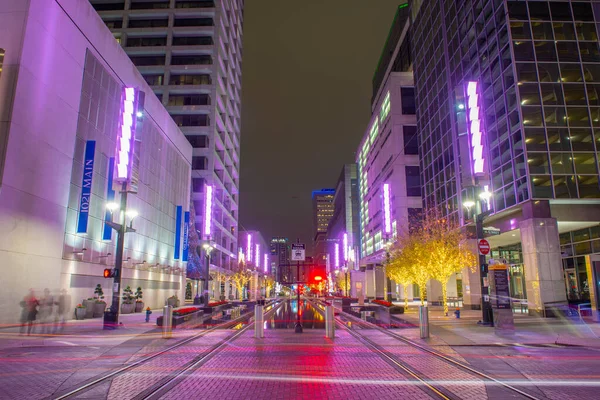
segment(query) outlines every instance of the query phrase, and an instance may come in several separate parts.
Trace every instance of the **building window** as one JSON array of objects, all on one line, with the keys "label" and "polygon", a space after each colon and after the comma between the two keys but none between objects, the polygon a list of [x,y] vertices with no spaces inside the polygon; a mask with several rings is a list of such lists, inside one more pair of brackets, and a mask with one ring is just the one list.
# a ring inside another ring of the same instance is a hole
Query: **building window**
[{"label": "building window", "polygon": [[165,46],[167,43],[167,36],[161,37],[127,37],[127,46],[132,47],[158,46]]},{"label": "building window", "polygon": [[134,65],[139,66],[165,65],[165,56],[130,56],[130,58]]},{"label": "building window", "polygon": [[142,75],[145,81],[151,86],[155,86],[162,85],[163,83],[163,75],[161,74],[149,74],[147,75]]},{"label": "building window", "polygon": [[208,126],[210,125],[209,116],[201,114],[195,114],[190,115],[171,115],[176,124],[180,127]]},{"label": "building window", "polygon": [[109,11],[120,10],[124,10],[124,2],[116,2],[114,3],[104,3],[92,4],[93,8],[97,11]]},{"label": "building window", "polygon": [[196,45],[210,45],[214,44],[212,36],[189,36],[187,37],[173,37],[173,42],[171,43],[175,46]]},{"label": "building window", "polygon": [[406,125],[403,128],[404,150],[404,155],[418,155],[419,153],[418,145],[417,128],[416,126]]},{"label": "building window", "polygon": [[207,148],[209,143],[208,137],[205,135],[186,135],[186,137],[190,143],[194,148]]},{"label": "building window", "polygon": [[401,92],[402,114],[407,115],[413,115],[416,113],[415,108],[415,98],[414,87],[401,87]]},{"label": "building window", "polygon": [[177,1],[175,5],[176,8],[214,8],[214,1],[212,0],[200,0],[198,1]]},{"label": "building window", "polygon": [[168,27],[168,18],[157,18],[155,19],[130,19],[128,25],[129,28],[141,28],[162,27]]},{"label": "building window", "polygon": [[131,11],[132,10],[149,9],[168,9],[169,7],[169,2],[167,1],[165,2],[132,2],[130,6]]},{"label": "building window", "polygon": [[423,213],[421,208],[409,208],[407,209],[408,213],[408,219],[409,233],[413,233],[414,232],[418,229],[421,224],[423,216]]},{"label": "building window", "polygon": [[171,106],[181,106],[202,105],[210,105],[210,96],[207,94],[196,94],[194,95],[170,95],[168,105]]},{"label": "building window", "polygon": [[212,26],[214,25],[213,20],[212,18],[177,18],[174,22],[174,27],[180,27],[201,26]]},{"label": "building window", "polygon": [[104,19],[103,21],[109,29],[118,29],[122,28],[122,19]]},{"label": "building window", "polygon": [[418,166],[406,166],[405,168],[407,191],[407,196],[413,196],[420,197],[421,195],[420,171]]},{"label": "building window", "polygon": [[203,178],[192,178],[192,188],[193,192],[197,193],[201,193],[204,191],[205,183],[205,179]]},{"label": "building window", "polygon": [[209,55],[197,55],[189,56],[172,56],[171,65],[207,65],[212,64],[212,57]]},{"label": "building window", "polygon": [[171,75],[169,83],[171,85],[196,85],[211,84],[212,82],[210,75]]},{"label": "building window", "polygon": [[206,170],[208,165],[207,158],[203,156],[195,156],[193,157],[192,158],[192,170]]}]

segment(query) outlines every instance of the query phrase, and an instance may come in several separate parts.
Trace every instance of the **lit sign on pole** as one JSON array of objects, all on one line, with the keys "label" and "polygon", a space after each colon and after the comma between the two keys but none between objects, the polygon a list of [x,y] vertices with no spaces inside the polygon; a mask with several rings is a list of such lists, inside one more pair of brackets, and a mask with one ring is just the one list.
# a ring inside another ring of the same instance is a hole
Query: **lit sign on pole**
[{"label": "lit sign on pole", "polygon": [[251,262],[252,260],[252,238],[251,234],[248,234],[247,237],[247,243],[246,256],[246,260],[247,262]]},{"label": "lit sign on pole", "polygon": [[213,187],[209,185],[205,185],[205,204],[204,235],[208,238],[210,238],[212,229],[212,211],[213,191]]},{"label": "lit sign on pole", "polygon": [[386,182],[383,186],[383,205],[384,227],[384,233],[388,235],[392,233],[391,210],[391,201],[390,184]]},{"label": "lit sign on pole", "polygon": [[348,259],[348,234],[346,233],[344,233],[343,238],[343,253],[344,261],[347,261]]},{"label": "lit sign on pole", "polygon": [[260,244],[256,244],[255,247],[256,247],[256,251],[255,264],[258,269],[260,266]]},{"label": "lit sign on pole", "polygon": [[470,141],[472,167],[474,175],[479,175],[484,174],[483,141],[483,134],[481,106],[481,100],[478,91],[478,83],[475,81],[468,81],[466,85],[467,111],[467,123]]},{"label": "lit sign on pole", "polygon": [[116,164],[116,182],[129,183],[131,179],[131,167],[133,163],[133,158],[135,133],[138,103],[138,94],[136,89],[127,87],[123,89],[120,126],[119,132],[118,130]]}]

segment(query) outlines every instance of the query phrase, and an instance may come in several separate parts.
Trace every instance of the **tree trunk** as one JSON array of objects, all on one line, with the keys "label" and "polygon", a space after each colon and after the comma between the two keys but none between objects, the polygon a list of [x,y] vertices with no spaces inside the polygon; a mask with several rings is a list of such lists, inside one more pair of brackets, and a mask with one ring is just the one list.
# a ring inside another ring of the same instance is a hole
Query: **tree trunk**
[{"label": "tree trunk", "polygon": [[408,309],[408,289],[409,285],[403,285],[404,291],[405,304],[404,308],[406,312]]},{"label": "tree trunk", "polygon": [[421,306],[425,305],[424,304],[424,300],[426,293],[426,283],[422,285],[419,285],[420,292],[420,296]]},{"label": "tree trunk", "polygon": [[442,283],[442,297],[444,313],[447,317],[448,313],[447,294],[447,281],[443,282]]}]

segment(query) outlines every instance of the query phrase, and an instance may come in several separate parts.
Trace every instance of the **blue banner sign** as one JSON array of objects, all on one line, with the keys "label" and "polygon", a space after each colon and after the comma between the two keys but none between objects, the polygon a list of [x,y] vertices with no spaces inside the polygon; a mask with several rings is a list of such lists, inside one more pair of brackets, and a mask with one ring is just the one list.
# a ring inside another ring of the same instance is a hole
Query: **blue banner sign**
[{"label": "blue banner sign", "polygon": [[79,207],[79,215],[77,227],[77,233],[87,233],[88,220],[89,214],[92,189],[93,172],[95,151],[95,146],[96,142],[92,140],[87,140],[85,149],[83,166],[82,189]]},{"label": "blue banner sign", "polygon": [[[114,167],[115,157],[109,158],[108,173],[107,190],[107,194],[106,199],[108,203],[114,202],[115,198],[115,192],[112,187],[114,172]],[[102,240],[108,241],[112,240],[112,229],[109,225],[105,223],[103,230],[103,236]],[[112,221],[112,214],[108,209],[105,214],[105,221]]]},{"label": "blue banner sign", "polygon": [[174,255],[174,259],[178,260],[180,258],[181,236],[182,214],[182,206],[176,206],[176,223],[175,232]]},{"label": "blue banner sign", "polygon": [[190,217],[190,212],[184,212],[184,216],[183,237],[183,248],[182,261],[186,262],[188,259],[189,240],[188,240]]}]

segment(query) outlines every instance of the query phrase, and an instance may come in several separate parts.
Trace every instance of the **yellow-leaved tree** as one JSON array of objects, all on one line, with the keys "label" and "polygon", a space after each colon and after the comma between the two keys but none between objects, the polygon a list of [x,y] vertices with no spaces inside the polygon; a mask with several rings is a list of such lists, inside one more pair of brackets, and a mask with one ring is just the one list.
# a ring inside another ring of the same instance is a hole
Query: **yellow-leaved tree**
[{"label": "yellow-leaved tree", "polygon": [[252,272],[247,269],[244,262],[240,262],[231,275],[231,279],[234,283],[234,284],[240,295],[241,299],[243,299],[243,290],[245,286],[249,283],[252,277]]},{"label": "yellow-leaved tree", "polygon": [[265,293],[265,297],[268,298],[269,298],[273,289],[274,285],[274,280],[269,274],[267,277],[266,275],[264,279]]},{"label": "yellow-leaved tree", "polygon": [[[337,274],[336,277],[336,283],[337,287],[341,290],[343,295],[346,296],[346,295],[350,296],[349,290],[351,286],[350,277],[350,276],[349,272],[345,272],[340,270]],[[348,274],[347,278],[346,274]]]},{"label": "yellow-leaved tree", "polygon": [[387,277],[403,287],[404,291],[404,306],[405,310],[408,310],[408,303],[409,299],[408,294],[408,290],[409,286],[413,284],[414,280],[411,274],[410,269],[403,265],[398,261],[399,259],[396,253],[400,250],[392,250],[394,255],[390,257],[390,262],[386,266],[386,273]]}]

